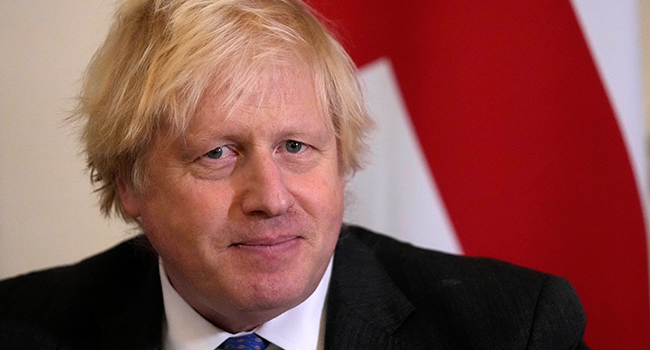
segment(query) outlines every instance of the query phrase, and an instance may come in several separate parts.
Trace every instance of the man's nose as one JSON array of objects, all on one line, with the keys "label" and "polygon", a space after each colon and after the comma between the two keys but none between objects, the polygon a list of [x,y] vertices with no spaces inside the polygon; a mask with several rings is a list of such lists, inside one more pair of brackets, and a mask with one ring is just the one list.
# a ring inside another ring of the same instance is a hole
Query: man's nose
[{"label": "man's nose", "polygon": [[287,212],[295,203],[295,199],[285,184],[286,176],[276,162],[271,154],[258,155],[249,159],[242,170],[246,173],[242,203],[242,209],[245,214],[259,214],[271,217],[279,216]]}]

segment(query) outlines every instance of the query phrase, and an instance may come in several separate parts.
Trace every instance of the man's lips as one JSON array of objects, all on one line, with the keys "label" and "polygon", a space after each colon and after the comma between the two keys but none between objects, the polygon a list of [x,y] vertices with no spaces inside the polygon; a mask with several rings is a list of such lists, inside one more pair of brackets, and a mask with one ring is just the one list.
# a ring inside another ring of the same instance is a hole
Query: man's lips
[{"label": "man's lips", "polygon": [[253,249],[258,248],[279,248],[292,245],[298,242],[302,238],[299,236],[283,236],[281,237],[273,238],[267,237],[255,238],[232,244],[232,246],[242,248],[249,248]]}]

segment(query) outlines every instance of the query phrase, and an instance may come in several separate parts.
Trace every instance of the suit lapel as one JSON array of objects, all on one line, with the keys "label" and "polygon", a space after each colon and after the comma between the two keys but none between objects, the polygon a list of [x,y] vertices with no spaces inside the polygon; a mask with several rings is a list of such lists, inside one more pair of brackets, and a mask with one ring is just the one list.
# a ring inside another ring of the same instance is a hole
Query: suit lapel
[{"label": "suit lapel", "polygon": [[332,278],[327,302],[326,349],[395,349],[408,348],[410,345],[392,335],[415,308],[389,277],[370,249],[352,235],[344,228],[336,248]]}]

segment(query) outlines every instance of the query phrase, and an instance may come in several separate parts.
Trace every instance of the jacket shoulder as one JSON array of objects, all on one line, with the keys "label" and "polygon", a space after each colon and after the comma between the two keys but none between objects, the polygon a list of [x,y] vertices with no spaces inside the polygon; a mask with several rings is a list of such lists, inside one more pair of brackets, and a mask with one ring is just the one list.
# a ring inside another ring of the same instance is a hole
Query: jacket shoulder
[{"label": "jacket shoulder", "polygon": [[30,315],[30,309],[37,309],[39,314],[43,315],[44,305],[66,303],[65,299],[78,299],[79,296],[92,291],[99,291],[117,282],[121,285],[128,284],[129,280],[138,276],[142,269],[148,269],[152,263],[156,262],[155,252],[146,246],[147,242],[138,236],[101,253],[85,259],[75,264],[66,266],[56,267],[29,273],[0,281],[0,315],[5,315],[15,310],[26,316]]},{"label": "jacket shoulder", "polygon": [[96,332],[94,318],[94,313],[99,308],[111,308],[120,303],[140,282],[157,262],[156,254],[146,247],[146,241],[138,237],[122,243],[104,252],[86,259],[73,265],[52,268],[26,274],[0,281],[0,344],[4,345],[24,343],[18,348],[28,348],[26,341],[34,342],[34,348],[52,342],[56,343],[70,332],[92,334]]},{"label": "jacket shoulder", "polygon": [[[496,259],[489,258],[464,256],[416,247],[412,245],[381,234],[376,233],[360,227],[350,226],[348,232],[370,249],[388,273],[407,285],[412,280],[408,279],[399,279],[400,275],[411,277],[412,273],[417,273],[420,281],[434,281],[448,285],[462,282],[456,278],[461,278],[466,281],[475,280],[479,283],[496,283],[507,284],[521,279],[525,280],[524,286],[528,286],[532,283],[541,283],[551,275]],[[518,289],[514,286],[510,288]]]},{"label": "jacket shoulder", "polygon": [[347,232],[370,250],[394,283],[416,308],[401,329],[417,329],[425,334],[435,335],[441,342],[464,348],[524,348],[528,345],[542,343],[549,349],[574,349],[581,342],[586,321],[584,310],[574,289],[566,279],[495,259],[461,256],[419,248],[352,225]]}]

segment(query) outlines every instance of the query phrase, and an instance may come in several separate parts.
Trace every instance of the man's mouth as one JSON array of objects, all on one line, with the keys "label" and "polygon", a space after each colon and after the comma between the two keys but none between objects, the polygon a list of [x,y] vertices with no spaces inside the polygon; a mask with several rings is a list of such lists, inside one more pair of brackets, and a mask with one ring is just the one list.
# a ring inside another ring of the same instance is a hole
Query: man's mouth
[{"label": "man's mouth", "polygon": [[245,241],[230,245],[235,248],[258,253],[278,253],[287,252],[295,248],[299,244],[302,239],[300,236],[280,236],[282,237],[266,238],[264,237],[245,240]]}]

